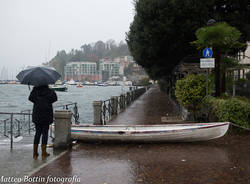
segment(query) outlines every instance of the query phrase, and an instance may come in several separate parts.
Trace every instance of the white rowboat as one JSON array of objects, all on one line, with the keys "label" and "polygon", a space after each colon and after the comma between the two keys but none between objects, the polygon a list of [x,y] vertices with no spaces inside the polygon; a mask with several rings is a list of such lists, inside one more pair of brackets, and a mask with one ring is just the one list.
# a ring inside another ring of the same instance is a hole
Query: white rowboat
[{"label": "white rowboat", "polygon": [[183,142],[204,141],[213,139],[221,137],[227,132],[229,126],[229,122],[217,122],[215,123],[205,123],[183,124],[179,124],[157,125],[102,125],[104,126],[96,125],[72,125],[71,130],[71,138],[83,141],[115,141],[138,142]]}]

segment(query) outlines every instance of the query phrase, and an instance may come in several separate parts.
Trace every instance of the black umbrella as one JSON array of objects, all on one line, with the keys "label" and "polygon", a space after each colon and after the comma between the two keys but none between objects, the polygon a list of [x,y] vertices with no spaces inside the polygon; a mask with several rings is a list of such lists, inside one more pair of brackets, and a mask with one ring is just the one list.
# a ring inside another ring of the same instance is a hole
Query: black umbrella
[{"label": "black umbrella", "polygon": [[37,67],[30,67],[26,69],[21,71],[16,77],[21,83],[22,84],[26,84],[36,86],[41,86],[50,84],[54,84],[61,76],[54,68],[45,66],[39,66]]}]

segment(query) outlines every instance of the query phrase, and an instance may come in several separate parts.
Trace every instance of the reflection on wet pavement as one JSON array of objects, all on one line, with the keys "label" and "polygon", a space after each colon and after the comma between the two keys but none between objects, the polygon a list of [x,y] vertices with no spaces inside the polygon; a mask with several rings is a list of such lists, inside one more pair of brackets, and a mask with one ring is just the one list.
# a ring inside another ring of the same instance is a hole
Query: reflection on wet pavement
[{"label": "reflection on wet pavement", "polygon": [[[81,143],[66,154],[49,164],[41,170],[33,175],[45,177],[50,176],[65,177],[76,176],[80,178],[80,183],[87,184],[246,184],[250,183],[250,132],[239,135],[231,132],[223,137],[218,139],[209,141],[192,143],[163,143],[133,144],[123,143],[117,144],[105,143]],[[162,116],[166,116],[166,113],[171,116],[176,116],[176,114],[167,98],[157,88],[151,90],[143,96],[111,123],[114,124],[158,124]],[[161,105],[169,104],[165,106]]]},{"label": "reflection on wet pavement", "polygon": [[184,184],[188,183],[201,184],[205,183],[220,184],[250,183],[250,142],[244,140],[250,140],[250,134],[240,136],[234,135],[228,135],[220,139],[207,142],[194,143],[162,144],[100,144],[81,143],[79,146],[47,166],[42,170],[34,175],[46,177],[50,175],[60,177],[65,177],[76,176],[80,178],[81,182],[86,184],[111,183],[131,184],[138,183],[151,183]]}]

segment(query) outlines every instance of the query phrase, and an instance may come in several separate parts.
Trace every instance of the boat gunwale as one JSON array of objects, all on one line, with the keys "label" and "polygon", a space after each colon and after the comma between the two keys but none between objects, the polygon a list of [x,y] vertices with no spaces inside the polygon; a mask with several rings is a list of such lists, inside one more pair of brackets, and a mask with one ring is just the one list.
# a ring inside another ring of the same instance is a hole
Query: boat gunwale
[{"label": "boat gunwale", "polygon": [[[87,126],[81,125],[73,126],[72,133],[80,133],[80,132],[96,134],[117,134],[122,135],[141,134],[150,134],[154,133],[156,134],[170,132],[187,131],[201,129],[206,129],[218,127],[223,126],[229,126],[230,123],[228,122],[219,122],[215,123],[202,123],[204,124],[198,123],[196,123],[200,125],[200,127],[192,128],[185,128],[188,126],[192,126],[196,124],[176,124],[178,125],[187,126],[182,129],[161,130],[147,130],[149,131],[141,130],[143,131],[135,130],[131,130],[127,129],[123,130],[108,130],[110,131],[104,130],[93,130],[73,129],[76,128],[93,127],[107,127],[105,128],[112,127],[128,127],[126,128],[133,127],[144,127],[144,125],[134,125],[130,126],[122,125],[109,125],[105,126],[95,125],[85,125]],[[146,127],[162,127],[162,125],[146,125]],[[128,132],[130,134],[125,134]]]}]

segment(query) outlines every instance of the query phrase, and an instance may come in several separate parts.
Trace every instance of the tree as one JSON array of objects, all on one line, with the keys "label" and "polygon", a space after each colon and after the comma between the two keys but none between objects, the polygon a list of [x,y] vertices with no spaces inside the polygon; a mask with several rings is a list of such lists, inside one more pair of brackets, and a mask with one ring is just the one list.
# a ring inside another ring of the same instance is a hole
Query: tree
[{"label": "tree", "polygon": [[101,57],[102,59],[105,54],[105,50],[106,48],[105,47],[105,43],[101,41],[99,41],[95,43],[94,50],[95,54],[97,55],[100,60]]},{"label": "tree", "polygon": [[[232,55],[236,54],[235,51],[239,52],[238,51],[246,45],[238,41],[241,35],[240,31],[224,22],[221,23],[217,23],[213,26],[209,26],[200,28],[196,31],[195,36],[196,34],[197,40],[191,43],[195,45],[196,45],[198,49],[203,49],[207,47],[212,47],[213,49],[215,60],[215,86],[216,96],[220,96],[222,91],[222,86],[225,82],[225,78],[223,73],[222,77],[223,76],[221,79],[221,60],[222,58],[231,54]],[[224,86],[223,90],[225,90]]]},{"label": "tree", "polygon": [[127,34],[126,40],[128,44],[131,53],[137,63],[142,66],[153,79],[159,79],[170,75],[174,67],[185,57],[189,55],[200,55],[189,43],[195,39],[195,31],[206,24],[209,19],[213,18],[219,21],[226,21],[240,30],[243,34],[241,38],[244,41],[250,38],[249,19],[250,16],[248,8],[249,2],[248,0],[232,0],[222,1],[214,0],[206,1],[194,0],[190,1],[178,0],[134,0],[136,14]]},{"label": "tree", "polygon": [[56,56],[54,58],[53,57],[49,63],[50,66],[54,67],[57,71],[58,72],[62,75],[62,78],[64,78],[64,67],[69,60],[69,58],[64,50],[60,51],[58,51]]}]

